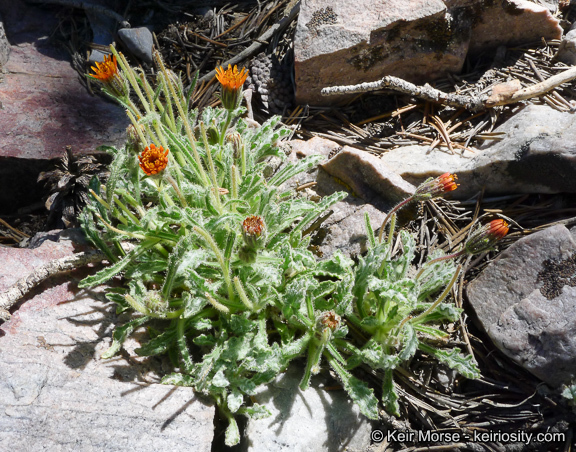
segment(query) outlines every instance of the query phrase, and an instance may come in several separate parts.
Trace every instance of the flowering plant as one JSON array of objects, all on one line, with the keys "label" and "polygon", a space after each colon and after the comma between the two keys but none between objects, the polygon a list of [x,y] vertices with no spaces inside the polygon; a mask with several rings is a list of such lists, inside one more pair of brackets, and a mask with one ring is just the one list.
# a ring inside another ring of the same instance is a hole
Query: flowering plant
[{"label": "flowering plant", "polygon": [[[289,133],[275,117],[258,126],[244,119],[241,92],[246,72],[236,68],[218,69],[218,78],[222,85],[222,108],[193,109],[179,78],[166,69],[157,54],[158,76],[156,88],[151,86],[142,72],[130,67],[124,57],[113,49],[114,57],[94,70],[105,92],[124,105],[132,124],[125,149],[108,149],[114,156],[109,179],[104,187],[95,178],[91,185],[92,200],[80,217],[86,236],[108,256],[110,265],[80,283],[85,287],[98,285],[122,274],[125,286],[108,290],[107,298],[117,303],[117,312],[134,311],[132,319],[115,330],[111,347],[102,357],[109,358],[119,351],[127,335],[146,324],[151,338],[136,351],[141,355],[151,356],[166,353],[173,359],[176,371],[164,377],[163,383],[191,386],[214,397],[221,413],[229,422],[225,443],[235,445],[240,437],[235,415],[259,417],[269,414],[266,408],[246,398],[259,386],[270,382],[296,358],[307,357],[300,388],[309,386],[311,376],[327,365],[336,373],[346,391],[368,418],[378,419],[378,401],[369,385],[352,375],[351,369],[365,363],[383,376],[382,400],[387,410],[398,415],[398,397],[393,378],[394,369],[411,359],[419,349],[471,378],[480,376],[472,357],[463,357],[458,349],[446,351],[429,344],[428,338],[446,337],[438,322],[457,320],[461,311],[444,301],[460,270],[449,260],[431,262],[413,278],[414,239],[406,231],[400,231],[400,251],[393,251],[394,215],[387,240],[377,241],[368,217],[365,221],[370,249],[357,263],[337,251],[329,259],[317,260],[309,249],[310,239],[303,231],[327,209],[347,195],[341,191],[315,202],[284,185],[290,178],[317,165],[321,157],[313,156],[281,166],[272,176],[266,176],[266,157],[286,158],[277,145]],[[455,188],[453,176],[446,175],[418,190],[419,196],[435,196]],[[434,302],[429,298],[440,291]]]}]

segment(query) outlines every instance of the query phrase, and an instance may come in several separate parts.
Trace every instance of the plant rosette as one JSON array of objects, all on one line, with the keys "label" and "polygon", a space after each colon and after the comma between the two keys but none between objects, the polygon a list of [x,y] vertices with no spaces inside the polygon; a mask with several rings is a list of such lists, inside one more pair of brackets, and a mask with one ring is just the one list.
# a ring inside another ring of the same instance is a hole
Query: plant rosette
[{"label": "plant rosette", "polygon": [[[267,408],[249,401],[258,386],[270,382],[296,358],[307,357],[300,388],[307,388],[312,376],[328,365],[340,379],[344,388],[366,417],[378,419],[378,402],[371,387],[350,372],[361,363],[383,373],[382,401],[388,412],[399,415],[398,395],[394,381],[394,369],[412,359],[418,349],[472,379],[480,376],[472,356],[464,357],[458,349],[439,349],[428,340],[449,336],[441,327],[443,321],[458,322],[461,310],[444,301],[460,271],[451,260],[440,260],[418,269],[413,268],[415,240],[407,231],[399,231],[400,250],[393,255],[390,237],[394,234],[394,215],[387,242],[377,241],[368,217],[366,223],[370,251],[356,263],[337,251],[330,259],[318,260],[309,249],[310,237],[302,234],[309,225],[347,194],[340,191],[315,202],[292,190],[282,191],[283,184],[294,176],[315,167],[322,159],[313,155],[294,163],[286,163],[269,177],[264,177],[267,156],[286,157],[277,146],[289,133],[277,116],[257,126],[243,118],[246,111],[237,98],[246,74],[245,70],[219,68],[219,80],[224,82],[225,108],[204,108],[201,112],[191,107],[191,88],[187,93],[179,78],[166,69],[156,53],[157,79],[153,87],[141,70],[130,67],[124,56],[112,49],[113,58],[100,68],[103,77],[96,76],[106,93],[124,106],[132,123],[130,139],[124,149],[106,148],[114,157],[105,187],[94,177],[91,183],[91,201],[80,216],[86,236],[107,255],[110,265],[82,281],[82,287],[93,287],[121,275],[126,285],[108,291],[107,298],[117,304],[117,312],[133,311],[132,319],[114,330],[112,346],[102,357],[111,358],[121,349],[123,341],[136,329],[146,325],[151,338],[136,351],[144,357],[167,353],[173,361],[175,371],[162,379],[165,384],[185,385],[212,396],[229,423],[226,433],[226,445],[238,444],[240,437],[235,415],[258,417],[270,415]],[[443,175],[443,187],[450,181]]]}]

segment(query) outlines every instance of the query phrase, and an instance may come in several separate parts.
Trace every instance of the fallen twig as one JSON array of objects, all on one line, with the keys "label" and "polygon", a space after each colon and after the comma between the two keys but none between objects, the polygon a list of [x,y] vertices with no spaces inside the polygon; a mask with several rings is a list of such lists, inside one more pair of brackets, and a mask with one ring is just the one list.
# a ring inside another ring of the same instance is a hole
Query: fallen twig
[{"label": "fallen twig", "polygon": [[321,94],[326,96],[338,94],[348,94],[374,91],[384,89],[390,89],[405,94],[411,95],[424,100],[474,111],[479,111],[486,108],[485,101],[488,97],[487,95],[479,96],[470,96],[445,93],[432,87],[427,84],[420,86],[414,84],[397,77],[389,76],[385,76],[380,81],[363,83],[357,85],[337,86],[323,88]]},{"label": "fallen twig", "polygon": [[534,97],[537,97],[548,92],[564,83],[566,83],[576,78],[576,65],[567,70],[551,77],[543,81],[519,90],[515,92],[508,97],[500,100],[494,103],[487,102],[487,107],[491,107],[514,103]]},{"label": "fallen twig", "polygon": [[489,93],[482,94],[477,96],[447,93],[434,88],[427,84],[421,86],[413,84],[397,77],[387,76],[378,81],[358,84],[358,85],[335,86],[322,89],[321,94],[326,96],[331,95],[367,92],[384,89],[388,89],[429,101],[453,107],[462,108],[475,112],[503,105],[511,104],[545,94],[562,84],[570,81],[576,78],[576,66],[553,76],[539,83],[523,88],[517,80],[499,84],[493,86]]}]

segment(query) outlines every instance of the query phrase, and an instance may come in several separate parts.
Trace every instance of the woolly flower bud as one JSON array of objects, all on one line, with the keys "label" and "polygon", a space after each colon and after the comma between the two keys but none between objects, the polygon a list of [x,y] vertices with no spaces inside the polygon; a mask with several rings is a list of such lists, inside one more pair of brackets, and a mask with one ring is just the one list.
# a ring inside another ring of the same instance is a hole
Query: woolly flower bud
[{"label": "woolly flower bud", "polygon": [[247,247],[253,249],[261,248],[265,244],[266,238],[266,226],[262,217],[254,215],[248,217],[243,221],[242,226],[242,233],[244,241]]},{"label": "woolly flower bud", "polygon": [[243,144],[244,146],[243,140],[241,134],[237,131],[231,131],[226,134],[225,138],[227,142],[231,143],[233,150],[233,155],[235,160],[239,159],[241,155],[241,151]]},{"label": "woolly flower bud", "polygon": [[144,303],[146,307],[149,311],[153,313],[158,314],[165,312],[168,308],[168,304],[162,297],[161,293],[157,291],[150,291],[145,294]]},{"label": "woolly flower bud", "polygon": [[322,330],[327,329],[331,330],[332,332],[337,330],[340,326],[341,322],[341,317],[331,310],[324,312],[318,317],[317,322],[317,328],[322,331]]},{"label": "woolly flower bud", "polygon": [[496,243],[508,233],[509,229],[507,222],[501,219],[496,219],[481,227],[471,235],[464,247],[464,251],[468,254],[475,254],[492,249]]},{"label": "woolly flower bud", "polygon": [[[138,131],[132,123],[127,127],[126,131],[129,144],[130,144],[140,152],[144,146],[141,141]],[[139,124],[138,126],[140,130],[141,134],[144,134],[145,130],[143,125]]]},{"label": "woolly flower bud", "polygon": [[456,174],[445,173],[435,178],[430,178],[420,185],[417,188],[413,196],[413,200],[420,201],[437,197],[442,195],[445,193],[455,190],[459,185],[454,182],[457,178]]},{"label": "woolly flower bud", "polygon": [[164,150],[162,146],[158,147],[151,143],[150,146],[145,148],[145,149],[139,157],[140,165],[141,169],[148,175],[153,175],[157,174],[165,169],[168,163],[168,149]]}]

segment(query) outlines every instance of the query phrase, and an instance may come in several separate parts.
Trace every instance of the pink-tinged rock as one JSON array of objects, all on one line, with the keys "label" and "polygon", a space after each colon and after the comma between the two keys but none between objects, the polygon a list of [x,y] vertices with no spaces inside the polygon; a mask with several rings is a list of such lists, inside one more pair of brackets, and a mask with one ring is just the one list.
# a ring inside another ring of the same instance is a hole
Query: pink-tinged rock
[{"label": "pink-tinged rock", "polygon": [[[58,49],[48,38],[58,26],[59,20],[56,16],[61,7],[41,7],[19,0],[0,2],[0,15],[3,19],[7,38],[11,45],[9,59],[3,67],[5,73],[0,84],[0,157],[13,157],[31,159],[49,159],[61,157],[66,145],[71,145],[74,152],[92,152],[100,145],[122,146],[125,141],[125,130],[129,123],[121,107],[98,96],[90,95],[79,79],[79,75],[71,66],[69,54],[62,49]],[[92,86],[95,93],[100,89],[96,86]]]},{"label": "pink-tinged rock", "polygon": [[[158,384],[160,376],[170,370],[162,360],[139,358],[133,351],[139,344],[134,340],[127,341],[124,353],[110,360],[103,360],[99,357],[109,347],[112,330],[119,321],[112,304],[105,301],[102,289],[82,290],[77,289],[77,282],[95,269],[86,269],[52,278],[27,297],[11,319],[0,327],[0,450],[151,450],[168,451],[181,450],[210,451],[213,434],[214,407],[198,399],[191,388],[180,388]],[[32,270],[52,259],[72,254],[75,244],[68,241],[54,242],[46,241],[37,249],[0,248],[0,292]]]},{"label": "pink-tinged rock", "polygon": [[576,271],[576,240],[564,225],[557,225],[523,238],[501,253],[467,288],[468,298],[477,315],[479,320],[496,347],[511,359],[553,387],[573,383],[576,373],[576,288],[574,282]]},{"label": "pink-tinged rock", "polygon": [[301,104],[324,105],[337,104],[351,96],[339,96],[321,97],[320,90],[325,87],[356,84],[378,80],[386,75],[394,75],[416,83],[429,82],[446,74],[459,72],[469,51],[489,50],[495,46],[521,44],[544,39],[558,39],[562,32],[559,23],[546,8],[521,0],[506,2],[495,1],[490,5],[481,0],[390,0],[384,1],[360,0],[356,1],[302,0],[294,43],[295,63],[296,101]]},{"label": "pink-tinged rock", "polygon": [[553,17],[548,8],[527,0],[509,0],[505,2],[495,2],[497,5],[484,9],[479,21],[475,22],[470,43],[470,52],[475,53],[502,45],[508,46],[541,42],[542,37],[547,40],[562,38],[562,30],[559,24],[559,19]]},{"label": "pink-tinged rock", "polygon": [[128,125],[128,121],[120,107],[99,97],[91,96],[80,83],[77,74],[59,52],[49,48],[39,48],[32,43],[23,43],[17,46],[12,46],[10,56],[5,68],[8,72],[0,86],[0,157],[12,157],[42,159],[50,159],[60,157],[65,147],[70,144],[75,152],[93,152],[99,145],[110,145],[121,146],[125,140],[125,130]]}]

